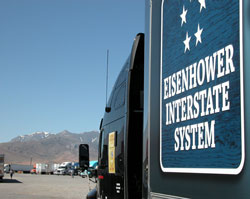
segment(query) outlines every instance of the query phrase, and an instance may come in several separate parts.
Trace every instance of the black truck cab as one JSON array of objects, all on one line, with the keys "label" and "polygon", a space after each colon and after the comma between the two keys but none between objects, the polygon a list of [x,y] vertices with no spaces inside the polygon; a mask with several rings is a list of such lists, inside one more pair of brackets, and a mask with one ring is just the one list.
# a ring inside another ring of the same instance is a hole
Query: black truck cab
[{"label": "black truck cab", "polygon": [[141,188],[142,180],[142,148],[143,114],[143,102],[144,52],[144,34],[138,34],[135,38],[131,53],[127,59],[117,79],[110,96],[100,128],[99,149],[98,160],[99,164],[98,169],[98,183],[97,187],[100,198],[117,198],[115,197],[123,198],[124,194],[128,194],[132,198],[141,198],[142,186]]}]

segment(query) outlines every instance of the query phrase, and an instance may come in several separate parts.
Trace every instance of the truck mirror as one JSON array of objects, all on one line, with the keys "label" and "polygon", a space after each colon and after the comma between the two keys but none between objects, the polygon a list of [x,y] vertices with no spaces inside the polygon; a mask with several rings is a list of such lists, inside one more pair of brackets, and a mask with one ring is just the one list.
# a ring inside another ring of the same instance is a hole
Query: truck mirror
[{"label": "truck mirror", "polygon": [[79,166],[80,168],[86,170],[84,169],[88,169],[89,165],[89,148],[88,144],[80,144],[79,147]]}]

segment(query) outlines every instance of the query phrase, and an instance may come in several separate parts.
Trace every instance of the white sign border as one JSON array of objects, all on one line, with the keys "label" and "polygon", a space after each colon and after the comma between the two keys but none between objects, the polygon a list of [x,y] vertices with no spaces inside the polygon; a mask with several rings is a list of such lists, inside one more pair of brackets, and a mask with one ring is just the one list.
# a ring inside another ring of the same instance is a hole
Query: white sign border
[{"label": "white sign border", "polygon": [[160,74],[160,165],[163,172],[174,173],[186,173],[207,174],[225,174],[238,175],[242,170],[244,165],[245,159],[245,139],[244,118],[244,89],[243,68],[243,6],[242,8],[243,3],[242,0],[239,0],[239,21],[240,29],[239,33],[240,37],[240,77],[240,81],[241,105],[241,138],[242,142],[241,145],[242,147],[241,152],[242,150],[241,162],[238,168],[167,168],[163,167],[162,160],[162,61],[163,55],[162,57],[163,43],[163,13],[164,1],[166,0],[162,0],[161,11],[161,41]]}]

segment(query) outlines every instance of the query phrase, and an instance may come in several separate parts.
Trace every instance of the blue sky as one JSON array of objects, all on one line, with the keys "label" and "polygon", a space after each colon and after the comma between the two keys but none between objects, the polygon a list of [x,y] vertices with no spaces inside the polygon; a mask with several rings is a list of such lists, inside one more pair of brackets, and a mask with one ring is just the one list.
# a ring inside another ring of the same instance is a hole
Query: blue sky
[{"label": "blue sky", "polygon": [[144,32],[144,0],[128,0],[124,1],[110,0],[12,0],[6,1],[0,0],[0,142],[5,142],[18,135],[29,134],[36,131],[47,131],[53,133],[57,133],[66,129],[72,132],[77,133],[93,130],[98,130],[100,121],[103,115],[105,106],[106,53],[108,48],[110,52],[109,61],[109,85],[108,92],[110,93],[115,79],[131,50],[133,40],[137,33]]}]

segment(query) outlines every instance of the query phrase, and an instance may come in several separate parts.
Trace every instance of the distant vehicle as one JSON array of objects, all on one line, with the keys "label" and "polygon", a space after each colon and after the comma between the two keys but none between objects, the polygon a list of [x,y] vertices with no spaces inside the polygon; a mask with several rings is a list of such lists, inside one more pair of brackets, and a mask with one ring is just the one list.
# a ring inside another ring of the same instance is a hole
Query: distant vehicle
[{"label": "distant vehicle", "polygon": [[90,161],[89,166],[89,168],[96,169],[98,165],[98,161],[96,160],[92,161]]},{"label": "distant vehicle", "polygon": [[36,173],[39,174],[46,174],[46,164],[44,163],[37,163],[36,166]]},{"label": "distant vehicle", "polygon": [[30,174],[36,174],[36,168],[34,168],[30,170]]},{"label": "distant vehicle", "polygon": [[0,180],[2,180],[4,176],[4,154],[0,154]]},{"label": "distant vehicle", "polygon": [[57,169],[52,173],[55,175],[60,175],[58,169]]},{"label": "distant vehicle", "polygon": [[62,175],[68,175],[70,170],[72,166],[72,163],[70,162],[63,162],[58,168],[56,172],[53,174]]},{"label": "distant vehicle", "polygon": [[54,171],[58,169],[59,165],[58,164],[50,163],[48,165],[47,163],[45,167],[46,169],[46,174],[54,174]]},{"label": "distant vehicle", "polygon": [[56,172],[59,166],[59,164],[49,163],[50,164],[41,163],[37,163],[36,166],[33,167],[36,167],[36,173],[39,174],[56,174]]},{"label": "distant vehicle", "polygon": [[95,176],[95,171],[97,170],[98,166],[98,161],[96,160],[94,161],[90,161],[88,170],[88,174],[89,178],[91,178]]},{"label": "distant vehicle", "polygon": [[72,168],[68,171],[68,174],[76,176],[78,175],[78,169]]},{"label": "distant vehicle", "polygon": [[4,164],[4,173],[8,173],[6,170],[6,168],[8,164]]},{"label": "distant vehicle", "polygon": [[5,166],[5,172],[8,173],[9,173],[11,169],[15,171],[13,172],[17,172],[30,173],[31,169],[33,169],[33,165],[29,165],[13,164],[9,164]]},{"label": "distant vehicle", "polygon": [[34,164],[33,167],[34,168],[30,170],[31,175],[32,174],[36,174],[36,164]]},{"label": "distant vehicle", "polygon": [[83,178],[87,177],[91,178],[94,177],[97,170],[98,165],[98,161],[90,161],[88,169],[86,169],[80,172],[79,175]]},{"label": "distant vehicle", "polygon": [[54,164],[54,172],[57,171],[58,167],[59,169],[60,164]]},{"label": "distant vehicle", "polygon": [[74,169],[78,170],[79,168],[79,162],[72,162],[72,164],[71,168]]},{"label": "distant vehicle", "polygon": [[83,178],[88,177],[88,171],[86,170],[82,171],[84,172],[80,172],[80,176]]}]

